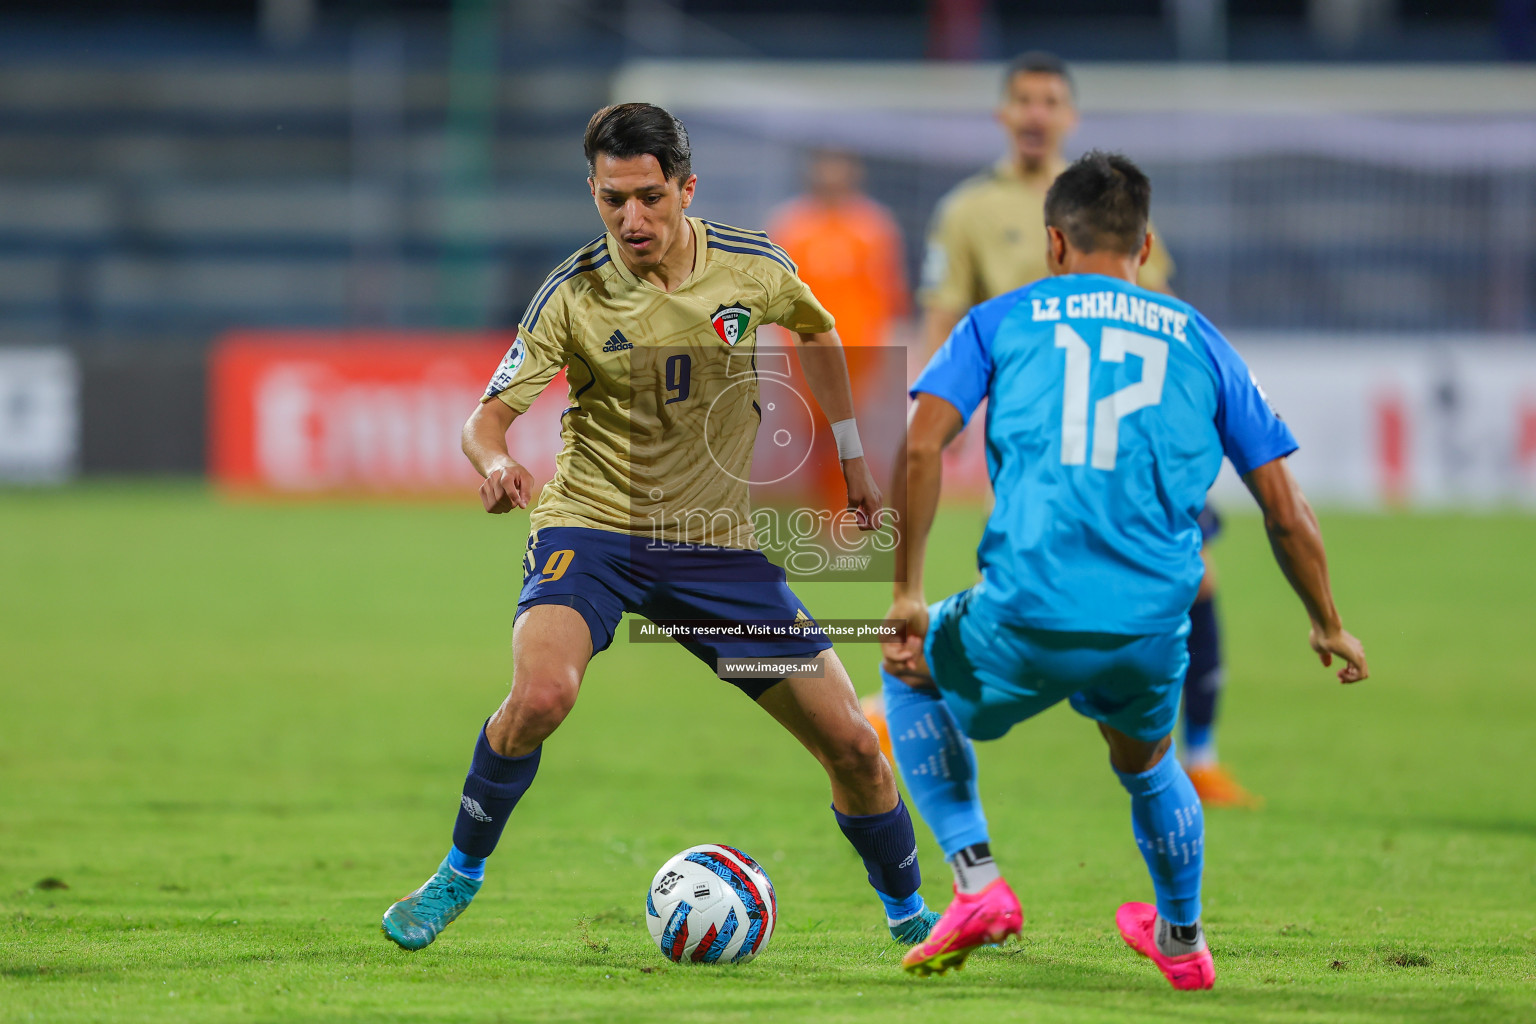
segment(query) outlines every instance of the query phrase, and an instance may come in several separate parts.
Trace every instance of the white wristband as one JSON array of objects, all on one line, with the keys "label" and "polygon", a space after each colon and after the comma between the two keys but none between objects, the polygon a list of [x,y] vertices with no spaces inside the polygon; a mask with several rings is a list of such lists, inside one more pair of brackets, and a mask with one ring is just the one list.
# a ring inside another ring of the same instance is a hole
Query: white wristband
[{"label": "white wristband", "polygon": [[839,460],[844,461],[863,457],[863,451],[858,432],[856,420],[852,417],[830,424],[837,447]]}]

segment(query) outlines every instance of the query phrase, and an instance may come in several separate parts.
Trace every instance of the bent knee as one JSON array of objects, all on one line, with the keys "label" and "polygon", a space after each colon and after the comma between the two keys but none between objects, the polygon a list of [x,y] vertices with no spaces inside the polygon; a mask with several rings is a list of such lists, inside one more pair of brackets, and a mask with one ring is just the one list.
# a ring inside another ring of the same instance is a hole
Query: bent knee
[{"label": "bent knee", "polygon": [[535,677],[526,681],[520,679],[514,686],[508,700],[509,709],[519,717],[535,720],[562,720],[574,706],[579,685],[577,680],[558,677]]},{"label": "bent knee", "polygon": [[878,735],[866,722],[865,728],[854,731],[832,748],[823,752],[822,760],[828,771],[841,779],[852,780],[864,778],[877,779],[889,770],[883,755]]},{"label": "bent knee", "polygon": [[537,671],[515,676],[513,688],[495,718],[499,738],[519,748],[535,746],[556,729],[568,715],[574,706],[581,681],[575,673]]},{"label": "bent knee", "polygon": [[1152,740],[1137,739],[1101,722],[1099,728],[1109,747],[1111,764],[1117,771],[1127,774],[1140,774],[1151,770],[1167,755],[1172,745],[1171,734]]}]

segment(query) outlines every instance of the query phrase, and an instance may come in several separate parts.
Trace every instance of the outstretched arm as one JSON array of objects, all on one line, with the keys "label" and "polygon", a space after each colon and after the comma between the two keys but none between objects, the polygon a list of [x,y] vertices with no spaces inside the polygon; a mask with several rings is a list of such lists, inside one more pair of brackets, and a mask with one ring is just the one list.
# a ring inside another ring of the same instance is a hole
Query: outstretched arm
[{"label": "outstretched arm", "polygon": [[533,479],[529,471],[510,456],[506,442],[506,432],[519,415],[498,398],[481,403],[467,421],[461,433],[462,449],[475,468],[486,479],[479,489],[482,503],[487,513],[500,514],[508,512],[514,507],[526,508],[532,495]]},{"label": "outstretched arm", "polygon": [[1282,456],[1252,470],[1244,480],[1264,514],[1265,527],[1277,563],[1305,607],[1311,621],[1310,643],[1324,666],[1329,666],[1335,654],[1346,662],[1337,675],[1342,683],[1358,682],[1368,677],[1368,669],[1361,643],[1344,629],[1331,592],[1325,550],[1315,515]]},{"label": "outstretched arm", "polygon": [[892,486],[893,504],[903,518],[897,522],[893,603],[885,618],[907,621],[907,633],[900,643],[882,644],[887,669],[893,673],[926,674],[926,666],[922,664],[922,645],[928,626],[923,574],[926,549],[939,501],[942,483],[942,451],[962,430],[964,422],[958,409],[947,400],[921,392],[911,409],[904,442]]},{"label": "outstretched arm", "polygon": [[[811,334],[797,333],[799,357],[804,374],[817,404],[835,430],[848,430],[854,419],[854,406],[848,369],[841,343],[835,331]],[[869,470],[861,450],[848,451],[840,438],[839,454],[848,494],[848,508],[854,510],[859,528],[865,531],[879,529],[883,497]],[[857,445],[856,430],[852,435]]]}]

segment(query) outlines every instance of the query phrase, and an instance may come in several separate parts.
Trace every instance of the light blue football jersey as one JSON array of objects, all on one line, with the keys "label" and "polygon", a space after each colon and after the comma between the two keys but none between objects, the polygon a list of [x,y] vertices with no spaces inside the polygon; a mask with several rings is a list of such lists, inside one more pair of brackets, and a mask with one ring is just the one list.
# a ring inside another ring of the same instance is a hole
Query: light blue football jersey
[{"label": "light blue football jersey", "polygon": [[1294,436],[1272,409],[1241,358],[1207,319],[1185,302],[1098,274],[1045,279],[974,307],[961,321],[915,382],[911,394],[929,393],[952,403],[966,421],[986,398],[985,444],[995,501],[978,553],[981,598],[1003,620],[1043,630],[1144,635],[1176,628],[1187,615],[1202,576],[1198,515],[1226,456],[1241,475],[1297,449]]}]

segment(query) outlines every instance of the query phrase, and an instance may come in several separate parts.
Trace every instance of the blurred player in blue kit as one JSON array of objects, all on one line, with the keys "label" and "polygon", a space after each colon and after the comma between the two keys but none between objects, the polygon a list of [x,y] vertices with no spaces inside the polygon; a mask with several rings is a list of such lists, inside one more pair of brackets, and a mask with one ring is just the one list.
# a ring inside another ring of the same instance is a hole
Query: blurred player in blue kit
[{"label": "blurred player in blue kit", "polygon": [[[1132,829],[1151,876],[1156,903],[1124,903],[1115,917],[1124,941],[1155,963],[1175,989],[1210,988],[1215,967],[1200,924],[1203,822],[1200,798],[1171,748],[1189,657],[1190,608],[1203,579],[1201,509],[1225,457],[1230,459],[1260,506],[1276,559],[1310,616],[1310,644],[1325,666],[1341,658],[1340,681],[1351,684],[1368,676],[1362,646],[1343,626],[1334,602],[1317,521],[1286,464],[1297,445],[1238,355],[1206,318],[1184,302],[1135,285],[1150,248],[1150,182],[1125,157],[1092,152],[1069,167],[1052,184],[1043,203],[1051,277],[977,305],[959,322],[913,386],[904,477],[898,473],[892,504],[905,512],[897,547],[898,580],[888,618],[908,621],[908,639],[884,646],[883,693],[896,759],[915,804],[938,838],[955,874],[955,899],[928,937],[907,953],[903,966],[922,975],[960,965],[973,948],[1019,933],[1023,911],[996,866],[979,797],[972,739],[992,740],[1062,700],[1097,723],[1109,747],[1111,766],[1131,799]],[[941,488],[941,455],[984,399],[989,403],[984,434],[995,503],[978,551],[981,582],[930,607],[923,593],[923,559]]]}]

